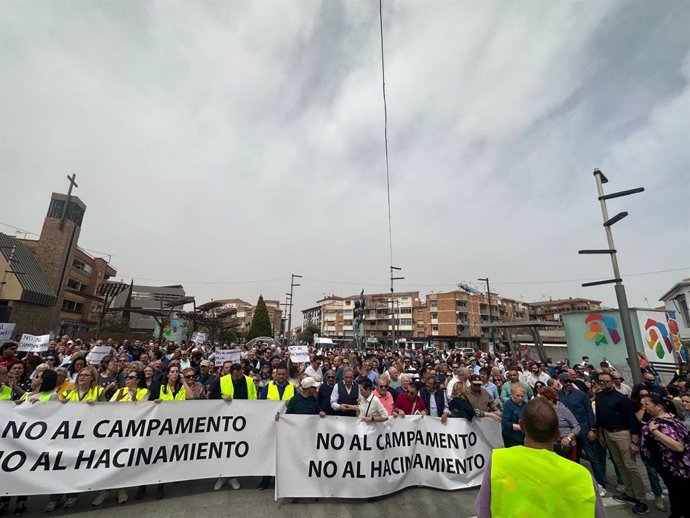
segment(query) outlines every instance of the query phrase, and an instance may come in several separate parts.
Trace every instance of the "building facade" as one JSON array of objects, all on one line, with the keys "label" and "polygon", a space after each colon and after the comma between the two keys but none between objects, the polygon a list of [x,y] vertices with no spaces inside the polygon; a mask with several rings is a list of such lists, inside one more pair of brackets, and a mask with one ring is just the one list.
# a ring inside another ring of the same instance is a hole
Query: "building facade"
[{"label": "building facade", "polygon": [[[5,321],[16,323],[15,331],[19,333],[42,334],[69,334],[90,329],[97,324],[97,315],[102,299],[97,294],[100,283],[115,275],[115,269],[102,258],[95,258],[77,246],[86,206],[78,197],[57,193],[52,193],[47,213],[38,239],[18,239],[2,234],[2,260],[7,272],[5,288],[0,293],[0,307]],[[15,254],[10,262],[13,249]]]},{"label": "building facade", "polygon": [[[233,309],[237,312],[234,315],[240,325],[234,330],[241,335],[246,334],[251,326],[256,306],[239,298],[232,298],[228,299],[218,299],[213,302],[221,304],[217,310],[221,312]],[[274,335],[283,333],[283,313],[280,302],[277,300],[264,299],[268,312]]]},{"label": "building facade", "polygon": [[591,311],[601,309],[601,301],[583,298],[570,298],[564,299],[535,302],[528,303],[530,319],[535,320],[558,321],[562,320],[561,315],[566,312],[577,311]]},{"label": "building facade", "polygon": [[659,299],[664,302],[665,311],[672,311],[676,313],[676,321],[678,326],[680,339],[684,346],[690,347],[690,278],[686,278],[677,283]]}]

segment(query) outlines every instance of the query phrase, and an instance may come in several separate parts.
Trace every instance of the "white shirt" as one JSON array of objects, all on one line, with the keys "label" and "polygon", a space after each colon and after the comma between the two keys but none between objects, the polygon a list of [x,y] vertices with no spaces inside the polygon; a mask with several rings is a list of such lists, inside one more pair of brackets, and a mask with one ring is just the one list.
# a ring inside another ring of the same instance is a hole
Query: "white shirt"
[{"label": "white shirt", "polygon": [[531,371],[527,376],[527,383],[533,388],[537,381],[541,381],[545,386],[550,378],[550,376],[544,372],[540,372],[536,377]]},{"label": "white shirt", "polygon": [[[340,410],[340,405],[338,404],[339,394],[339,385],[340,384],[336,383],[331,394],[330,403],[333,410],[338,411]],[[358,386],[354,382],[349,390],[347,390],[347,387],[343,381],[343,383],[349,396],[353,390],[358,390]]]},{"label": "white shirt", "polygon": [[360,396],[359,411],[359,417],[361,418],[369,416],[378,416],[389,417],[389,415],[385,408],[376,395],[372,392],[366,399]]},{"label": "white shirt", "polygon": [[321,383],[323,376],[322,368],[320,366],[316,369],[313,368],[311,364],[304,371],[306,375],[314,378],[317,383]]}]

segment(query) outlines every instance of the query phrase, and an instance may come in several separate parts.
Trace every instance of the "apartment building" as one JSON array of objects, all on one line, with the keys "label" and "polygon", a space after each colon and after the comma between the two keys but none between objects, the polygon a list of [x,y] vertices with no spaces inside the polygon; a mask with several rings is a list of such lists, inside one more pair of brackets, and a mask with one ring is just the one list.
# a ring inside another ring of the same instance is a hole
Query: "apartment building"
[{"label": "apartment building", "polygon": [[[135,285],[132,286],[131,303],[131,307],[145,309],[166,310],[170,309],[169,303],[179,301],[185,297],[185,291],[182,285],[158,286]],[[155,331],[157,325],[154,316],[144,315],[132,312],[130,315],[130,328],[132,332],[151,334]],[[114,298],[110,306],[113,308],[120,308],[125,307],[129,290],[124,290]],[[173,309],[182,310],[184,305],[182,304],[173,307]]]},{"label": "apartment building", "polygon": [[583,298],[570,298],[564,299],[552,300],[528,303],[530,320],[561,321],[561,314],[570,311],[592,311],[601,309],[601,301]]},{"label": "apartment building", "polygon": [[[243,334],[247,332],[250,328],[256,306],[239,298],[232,298],[228,299],[218,299],[213,302],[221,304],[215,311],[222,312],[228,310],[235,310],[236,312],[234,316],[240,324],[236,329],[238,333]],[[264,299],[272,326],[274,335],[284,332],[282,328],[283,312],[280,302],[277,300]]]}]

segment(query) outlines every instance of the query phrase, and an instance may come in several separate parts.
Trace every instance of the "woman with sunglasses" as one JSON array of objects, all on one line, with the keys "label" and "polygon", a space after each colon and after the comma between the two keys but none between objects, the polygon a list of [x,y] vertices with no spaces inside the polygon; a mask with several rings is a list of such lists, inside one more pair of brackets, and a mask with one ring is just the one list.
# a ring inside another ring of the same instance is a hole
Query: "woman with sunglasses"
[{"label": "woman with sunglasses", "polygon": [[125,387],[118,389],[110,400],[112,402],[136,402],[148,400],[150,394],[146,386],[146,382],[144,377],[144,373],[139,371],[130,371],[125,380]]},{"label": "woman with sunglasses", "polygon": [[683,422],[673,414],[675,407],[671,399],[662,397],[655,393],[650,393],[641,400],[643,406],[650,419],[642,427],[640,446],[642,457],[646,464],[653,466],[663,479],[668,490],[671,512],[670,518],[690,518],[690,508],[688,504],[687,496],[690,492],[690,436]]},{"label": "woman with sunglasses", "polygon": [[[135,370],[127,374],[125,381],[125,387],[118,389],[110,400],[112,402],[135,402],[146,401],[149,396],[149,392],[146,387],[143,373]],[[112,490],[104,490],[99,493],[92,502],[92,506],[97,507],[101,505],[114,494]],[[125,504],[128,500],[128,496],[125,488],[119,488],[117,491],[117,504]]]},{"label": "woman with sunglasses", "polygon": [[395,401],[393,395],[389,392],[390,378],[387,374],[382,374],[378,378],[374,392],[375,395],[381,403],[389,415],[398,416],[394,413]]},{"label": "woman with sunglasses", "polygon": [[206,394],[206,390],[203,384],[195,380],[196,372],[194,368],[189,367],[182,370],[182,380],[185,388],[186,400],[192,400],[207,399]]},{"label": "woman with sunglasses", "polygon": [[31,403],[51,401],[54,401],[58,399],[58,395],[54,392],[57,385],[57,375],[53,370],[45,369],[37,373],[37,374],[32,381],[31,391],[25,392],[21,398],[15,403],[19,404],[28,401]]}]

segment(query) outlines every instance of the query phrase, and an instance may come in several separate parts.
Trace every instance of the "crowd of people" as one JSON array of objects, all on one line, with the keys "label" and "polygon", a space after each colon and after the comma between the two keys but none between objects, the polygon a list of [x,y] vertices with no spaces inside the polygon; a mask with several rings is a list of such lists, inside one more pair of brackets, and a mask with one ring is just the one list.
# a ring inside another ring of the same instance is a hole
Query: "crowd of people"
[{"label": "crowd of people", "polygon": [[[291,363],[289,350],[275,343],[240,344],[239,362],[216,362],[216,349],[228,349],[228,345],[159,343],[136,340],[115,343],[112,339],[86,342],[64,336],[49,343],[48,350],[37,354],[18,354],[18,343],[10,340],[0,345],[0,400],[30,405],[38,401],[85,402],[177,401],[207,399],[264,399],[285,401],[285,413],[351,416],[373,423],[413,415],[430,415],[445,422],[449,419],[491,419],[500,423],[505,447],[525,445],[523,411],[529,402],[537,398],[557,415],[557,436],[553,442],[553,451],[570,462],[588,462],[600,498],[608,492],[607,457],[612,460],[616,479],[614,499],[631,504],[633,514],[649,513],[638,456],[642,459],[658,509],[665,509],[661,481],[667,487],[671,518],[690,517],[682,492],[690,490],[690,398],[687,367],[681,367],[665,386],[649,363],[641,363],[645,383],[629,386],[622,375],[604,360],[596,369],[585,357],[581,363],[533,361],[523,355],[462,354],[459,349],[323,349],[310,348],[310,363]],[[79,494],[51,495],[45,511],[74,507]],[[129,500],[126,489],[99,491],[91,503],[97,507],[113,496],[121,505]],[[94,365],[91,352],[94,346],[109,346],[111,353]],[[239,479],[217,479],[212,489],[220,490],[227,484],[239,490]],[[16,497],[14,515],[21,516],[26,510],[27,497]],[[1,497],[0,516],[9,512],[11,498]],[[157,485],[155,498],[164,498],[164,484]],[[146,487],[139,487],[134,498],[145,497]],[[271,478],[263,478],[259,488],[267,489]]]}]

